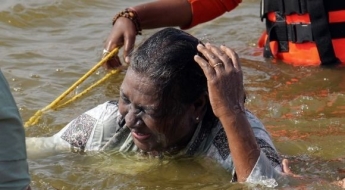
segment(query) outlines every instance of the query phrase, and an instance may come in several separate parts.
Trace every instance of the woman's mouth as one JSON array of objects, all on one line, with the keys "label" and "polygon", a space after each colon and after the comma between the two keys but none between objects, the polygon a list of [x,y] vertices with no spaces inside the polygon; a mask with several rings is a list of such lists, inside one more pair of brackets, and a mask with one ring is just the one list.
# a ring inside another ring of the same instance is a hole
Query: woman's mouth
[{"label": "woman's mouth", "polygon": [[136,132],[137,131],[132,131],[131,133],[133,137],[137,139],[138,140],[142,141],[148,139],[151,135],[151,134]]}]

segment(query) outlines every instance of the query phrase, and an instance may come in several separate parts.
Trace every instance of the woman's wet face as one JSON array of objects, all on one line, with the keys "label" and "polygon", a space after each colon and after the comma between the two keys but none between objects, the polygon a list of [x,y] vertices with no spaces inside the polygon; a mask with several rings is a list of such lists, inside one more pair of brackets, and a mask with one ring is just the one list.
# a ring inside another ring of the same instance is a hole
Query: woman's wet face
[{"label": "woman's wet face", "polygon": [[186,140],[186,138],[189,140],[195,129],[195,124],[193,118],[191,106],[185,107],[183,113],[177,115],[172,113],[164,114],[162,110],[166,109],[166,104],[162,103],[157,88],[161,88],[147,77],[136,73],[131,69],[129,68],[123,81],[120,91],[119,110],[122,116],[125,118],[126,126],[130,128],[134,142],[141,150],[148,151],[164,151]]}]

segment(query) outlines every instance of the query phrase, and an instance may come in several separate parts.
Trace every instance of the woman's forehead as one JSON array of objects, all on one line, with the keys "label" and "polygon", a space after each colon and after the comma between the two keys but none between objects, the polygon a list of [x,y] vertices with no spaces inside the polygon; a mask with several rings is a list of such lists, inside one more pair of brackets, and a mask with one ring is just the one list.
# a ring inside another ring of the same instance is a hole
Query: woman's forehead
[{"label": "woman's forehead", "polygon": [[128,70],[125,76],[121,86],[121,92],[126,94],[127,95],[133,95],[140,96],[151,99],[151,98],[158,99],[159,94],[157,93],[160,91],[161,87],[154,82],[153,80],[146,76],[142,74],[139,74],[134,71],[130,69],[131,70]]},{"label": "woman's forehead", "polygon": [[155,87],[154,81],[150,79],[147,75],[139,73],[136,72],[131,69],[129,69],[126,73],[122,85],[127,85],[128,87],[142,89],[156,89],[159,87]]}]

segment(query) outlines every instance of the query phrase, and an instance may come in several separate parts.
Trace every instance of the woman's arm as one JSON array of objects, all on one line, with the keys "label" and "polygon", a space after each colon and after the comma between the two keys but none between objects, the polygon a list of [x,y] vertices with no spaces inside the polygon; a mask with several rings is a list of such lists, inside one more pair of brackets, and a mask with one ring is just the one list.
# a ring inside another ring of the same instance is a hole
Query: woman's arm
[{"label": "woman's arm", "polygon": [[219,119],[223,127],[227,137],[237,176],[237,180],[240,182],[245,182],[252,172],[258,160],[259,160],[261,152],[256,140],[250,124],[245,113],[244,102],[244,92],[242,71],[238,56],[234,51],[224,46],[218,47],[208,44],[205,46],[198,44],[198,50],[205,56],[206,60],[197,55],[196,55],[195,60],[202,68],[208,80],[208,88],[211,105],[214,113]]},{"label": "woman's arm", "polygon": [[27,137],[26,142],[29,156],[40,156],[45,155],[58,152],[58,153],[62,152],[71,151],[75,152],[94,151],[102,149],[102,144],[111,138],[115,133],[119,127],[118,122],[118,107],[116,102],[105,102],[86,112],[80,115],[70,122],[62,129],[57,133],[50,137]]}]

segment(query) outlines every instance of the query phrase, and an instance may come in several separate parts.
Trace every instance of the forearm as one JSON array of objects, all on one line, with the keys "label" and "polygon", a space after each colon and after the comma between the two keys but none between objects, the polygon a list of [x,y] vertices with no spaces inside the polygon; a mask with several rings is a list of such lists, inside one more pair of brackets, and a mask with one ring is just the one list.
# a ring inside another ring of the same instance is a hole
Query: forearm
[{"label": "forearm", "polygon": [[52,154],[71,151],[71,147],[70,144],[63,140],[58,136],[52,136],[50,137],[27,137],[26,139],[27,151],[30,158],[35,157],[43,157]]},{"label": "forearm", "polygon": [[129,8],[137,12],[140,22],[141,27],[144,29],[149,29],[162,27],[173,26],[178,26],[182,27],[187,26],[191,23],[192,19],[192,12],[190,3],[186,0],[159,0],[148,3],[142,4],[135,6]]},{"label": "forearm", "polygon": [[260,150],[256,142],[256,140],[250,125],[248,121],[244,112],[240,112],[242,113],[231,114],[231,116],[224,116],[220,118],[220,120],[224,128],[225,132],[227,136],[229,146],[233,160],[236,171],[237,177],[239,182],[244,182],[250,174],[256,163],[258,159],[260,154]]}]

